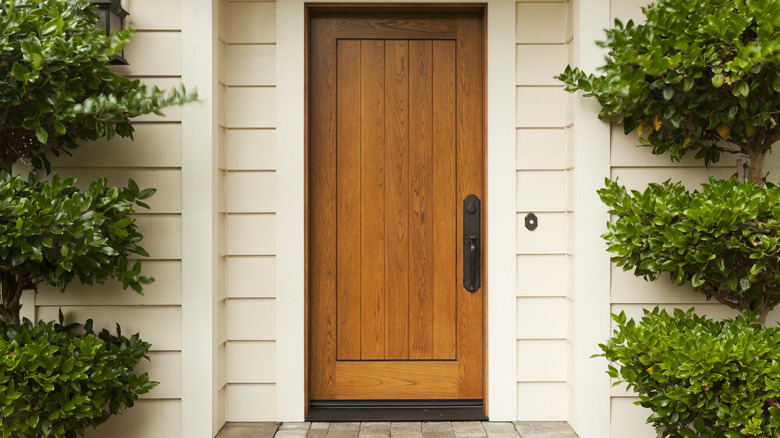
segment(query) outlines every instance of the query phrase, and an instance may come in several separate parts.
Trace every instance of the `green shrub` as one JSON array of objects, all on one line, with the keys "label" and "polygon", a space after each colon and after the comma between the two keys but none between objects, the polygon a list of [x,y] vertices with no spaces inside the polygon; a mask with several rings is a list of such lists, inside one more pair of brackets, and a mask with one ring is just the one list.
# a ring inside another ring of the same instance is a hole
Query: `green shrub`
[{"label": "green shrub", "polygon": [[606,30],[606,40],[598,44],[610,50],[599,75],[589,75],[578,69],[567,68],[559,77],[567,86],[568,91],[582,90],[586,96],[593,96],[603,105],[599,117],[613,120],[623,125],[626,134],[638,128],[641,140],[652,148],[655,154],[669,153],[675,161],[690,152],[707,163],[717,162],[722,153],[739,153],[749,156],[753,183],[762,185],[764,156],[780,136],[780,2],[772,0],[659,0],[642,9],[646,18],[644,24],[622,23],[616,20],[614,28]]},{"label": "green shrub", "polygon": [[722,181],[713,180],[701,186],[701,191],[688,192],[680,183],[651,184],[642,192],[634,191],[630,194],[616,182],[606,180],[606,188],[599,190],[601,199],[617,219],[608,225],[608,232],[602,236],[608,243],[608,250],[614,254],[612,261],[625,270],[634,269],[635,275],[654,280],[663,272],[670,273],[672,281],[681,286],[690,280],[696,291],[738,310],[759,311],[759,321],[765,322],[767,313],[780,301],[780,187],[760,187],[748,181],[738,183],[733,179]]},{"label": "green shrub", "polygon": [[122,336],[118,324],[116,336],[104,329],[98,334],[93,332],[91,319],[84,325],[82,334],[73,334],[79,330],[80,324],[62,325],[62,313],[59,322],[40,322],[34,325],[27,319],[21,326],[0,323],[0,419],[0,432],[3,438],[61,437],[70,438],[83,435],[85,428],[103,423],[113,414],[120,414],[124,407],[132,407],[139,394],[144,394],[157,386],[157,382],[149,381],[146,373],[139,376],[133,374],[133,368],[143,358],[148,359],[149,344],[140,340],[137,333],[129,338]]},{"label": "green shrub", "polygon": [[780,328],[766,328],[756,322],[755,315],[746,312],[735,319],[718,322],[695,315],[692,309],[686,312],[676,309],[673,316],[657,309],[647,312],[639,323],[627,319],[624,313],[612,317],[619,324],[612,338],[605,344],[600,345],[607,360],[618,365],[620,370],[610,365],[609,372],[610,376],[623,382],[639,394],[640,400],[636,403],[653,411],[648,420],[662,437],[696,438],[780,437]]},{"label": "green shrub", "polygon": [[128,188],[108,187],[105,177],[95,181],[82,191],[75,187],[75,177],[62,180],[55,174],[50,182],[38,182],[11,176],[0,170],[0,284],[2,288],[0,311],[0,320],[18,325],[19,298],[23,289],[35,288],[41,282],[50,284],[62,290],[76,277],[84,284],[102,283],[109,278],[115,278],[140,293],[143,285],[152,282],[151,278],[140,275],[141,263],[128,261],[129,256],[137,255],[148,256],[147,252],[137,244],[142,238],[132,217],[134,205],[148,207],[142,200],[152,196],[154,189],[141,190],[131,179]]},{"label": "green shrub", "polygon": [[116,134],[125,137],[133,135],[131,119],[140,115],[160,112],[163,107],[193,100],[196,95],[188,95],[182,86],[167,95],[156,87],[149,89],[138,80],[126,78],[111,71],[109,63],[112,55],[117,52],[130,40],[132,29],[114,33],[109,37],[95,27],[98,19],[96,7],[88,0],[0,0],[0,169],[10,172],[13,163],[21,159],[39,168],[48,166],[47,155],[65,153],[77,146],[79,141],[111,137]]}]

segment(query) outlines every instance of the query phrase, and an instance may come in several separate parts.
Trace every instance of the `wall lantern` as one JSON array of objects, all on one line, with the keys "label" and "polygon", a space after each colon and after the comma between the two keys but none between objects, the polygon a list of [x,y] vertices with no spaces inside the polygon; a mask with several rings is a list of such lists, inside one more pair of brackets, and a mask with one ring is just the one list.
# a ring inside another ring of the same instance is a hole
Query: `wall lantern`
[{"label": "wall lantern", "polygon": [[[115,30],[120,31],[124,29],[124,18],[130,14],[123,9],[119,0],[92,0],[92,3],[98,6],[99,10],[99,17],[97,25],[98,29],[105,29],[106,37],[110,36],[111,31]],[[124,48],[122,51],[113,55],[111,63],[115,65],[127,65],[129,64],[124,57]]]}]

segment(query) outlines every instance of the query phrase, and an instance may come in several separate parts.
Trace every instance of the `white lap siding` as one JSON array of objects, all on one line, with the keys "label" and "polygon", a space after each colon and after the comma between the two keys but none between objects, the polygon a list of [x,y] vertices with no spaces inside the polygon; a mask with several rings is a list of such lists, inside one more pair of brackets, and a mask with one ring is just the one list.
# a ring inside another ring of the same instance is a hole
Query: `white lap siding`
[{"label": "white lap siding", "polygon": [[[142,188],[155,187],[158,192],[150,201],[151,210],[140,209],[135,216],[145,239],[141,242],[151,255],[143,262],[143,273],[157,278],[154,283],[146,287],[143,297],[113,281],[103,286],[82,286],[75,281],[64,294],[52,288],[42,287],[36,298],[36,317],[45,320],[56,319],[60,307],[68,320],[83,322],[88,318],[94,319],[96,327],[113,329],[115,321],[121,324],[124,335],[139,332],[143,339],[153,344],[150,353],[151,362],[142,361],[138,371],[149,373],[151,378],[161,382],[158,387],[142,397],[134,407],[111,419],[96,430],[87,430],[88,438],[177,437],[181,436],[181,265],[181,213],[182,197],[181,174],[181,110],[171,107],[165,117],[149,116],[135,120],[135,141],[118,138],[86,144],[75,151],[74,156],[53,160],[54,170],[63,176],[78,175],[81,187],[102,176],[108,177],[110,185],[126,185],[129,178],[133,178]],[[181,82],[181,0],[133,0],[125,5],[130,11],[129,24],[137,30],[125,51],[130,66],[115,67],[115,72],[169,89]]]},{"label": "white lap siding", "polygon": [[226,331],[226,421],[272,421],[276,419],[276,174],[276,26],[276,3],[260,1],[222,1],[227,12],[221,44],[225,54],[222,86],[226,99],[224,124],[226,148],[225,184],[226,212],[226,299],[225,303]]},{"label": "white lap siding", "polygon": [[[570,97],[553,77],[562,71],[570,57],[573,34],[571,23],[572,3],[560,1],[544,2],[522,2],[516,4],[516,84],[517,170],[516,177],[517,245],[517,420],[568,420],[570,415],[571,387],[568,371],[572,346],[569,331],[572,300],[570,290],[572,198],[571,177],[572,170]],[[531,212],[538,218],[538,227],[531,231],[525,227],[525,217]]]}]

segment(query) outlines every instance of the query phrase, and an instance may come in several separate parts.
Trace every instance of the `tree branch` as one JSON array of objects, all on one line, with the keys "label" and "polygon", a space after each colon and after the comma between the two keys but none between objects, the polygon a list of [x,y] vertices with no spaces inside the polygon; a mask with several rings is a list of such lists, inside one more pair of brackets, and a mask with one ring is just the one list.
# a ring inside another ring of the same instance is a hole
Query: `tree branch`
[{"label": "tree branch", "polygon": [[726,305],[733,309],[738,310],[742,310],[742,309],[738,303],[734,303],[730,301],[729,301],[722,297],[718,295],[713,295],[714,298],[721,303]]}]

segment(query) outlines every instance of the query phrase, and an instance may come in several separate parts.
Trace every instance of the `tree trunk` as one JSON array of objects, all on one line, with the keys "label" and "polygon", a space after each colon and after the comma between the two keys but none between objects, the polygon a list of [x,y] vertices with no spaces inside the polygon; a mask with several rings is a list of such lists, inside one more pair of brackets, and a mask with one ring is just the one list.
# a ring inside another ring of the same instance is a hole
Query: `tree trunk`
[{"label": "tree trunk", "polygon": [[762,151],[750,151],[749,155],[750,165],[749,163],[750,176],[750,180],[754,183],[760,187],[764,187],[763,178],[763,168],[765,155],[766,153]]},{"label": "tree trunk", "polygon": [[20,325],[21,320],[20,315],[21,306],[20,302],[22,290],[21,284],[14,274],[2,274],[0,282],[0,296],[3,300],[0,300],[0,320],[8,324]]}]

